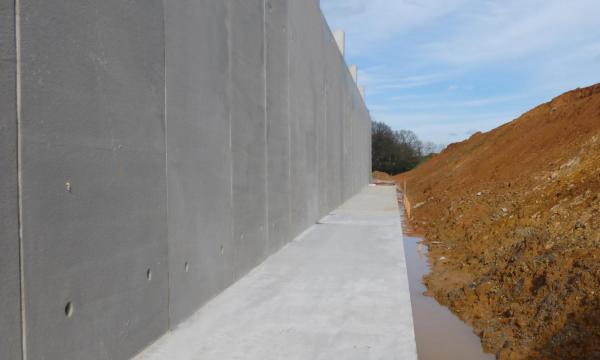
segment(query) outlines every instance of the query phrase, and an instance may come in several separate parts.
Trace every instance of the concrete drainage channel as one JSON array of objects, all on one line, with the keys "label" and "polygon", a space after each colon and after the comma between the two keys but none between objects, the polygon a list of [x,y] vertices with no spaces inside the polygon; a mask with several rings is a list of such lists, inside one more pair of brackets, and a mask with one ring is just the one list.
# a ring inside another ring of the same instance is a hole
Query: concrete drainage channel
[{"label": "concrete drainage channel", "polygon": [[430,271],[427,256],[427,247],[421,243],[422,238],[412,235],[404,234],[404,242],[411,294],[416,340],[420,360],[456,359],[467,360],[490,360],[495,359],[495,355],[483,353],[481,341],[474,333],[472,328],[462,321],[447,308],[439,304],[434,298],[425,295],[426,288],[421,279]]},{"label": "concrete drainage channel", "polygon": [[[423,277],[430,272],[427,246],[423,242],[423,238],[410,232],[409,228],[404,221],[408,221],[406,217],[410,218],[411,203],[406,195],[406,183],[401,191],[396,192],[401,214],[406,216],[403,220],[403,238],[411,297],[411,302],[413,311],[414,327],[419,358],[421,360],[453,359],[474,360],[490,360],[496,356],[483,352],[481,341],[475,334],[472,328],[462,321],[447,308],[438,303],[433,297],[425,295],[427,289],[423,283]],[[387,185],[397,187],[391,183]]]},{"label": "concrete drainage channel", "polygon": [[315,0],[198,0],[193,2],[148,0],[87,2],[0,0],[1,49],[0,145],[0,358],[12,360],[129,359],[189,317],[199,308],[365,186],[370,180],[370,117],[354,80]]}]

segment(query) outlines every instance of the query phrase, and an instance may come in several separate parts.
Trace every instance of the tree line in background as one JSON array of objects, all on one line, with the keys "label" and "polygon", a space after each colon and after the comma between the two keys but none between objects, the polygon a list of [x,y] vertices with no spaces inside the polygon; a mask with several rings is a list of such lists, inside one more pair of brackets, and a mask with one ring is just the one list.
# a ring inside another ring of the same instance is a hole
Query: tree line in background
[{"label": "tree line in background", "polygon": [[440,146],[430,142],[423,143],[414,132],[407,130],[393,131],[387,124],[380,122],[372,122],[372,170],[385,172],[392,175],[408,171],[414,168],[439,150]]}]

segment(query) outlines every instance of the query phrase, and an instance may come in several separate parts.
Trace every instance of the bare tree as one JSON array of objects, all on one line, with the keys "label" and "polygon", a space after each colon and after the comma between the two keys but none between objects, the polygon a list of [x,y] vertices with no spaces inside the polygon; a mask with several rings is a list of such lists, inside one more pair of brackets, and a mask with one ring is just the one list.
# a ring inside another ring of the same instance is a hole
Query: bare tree
[{"label": "bare tree", "polygon": [[377,122],[372,122],[372,142],[373,170],[386,172],[392,174],[408,171],[418,165],[423,159],[429,149],[422,143],[414,132],[408,130],[394,131],[385,123]]}]

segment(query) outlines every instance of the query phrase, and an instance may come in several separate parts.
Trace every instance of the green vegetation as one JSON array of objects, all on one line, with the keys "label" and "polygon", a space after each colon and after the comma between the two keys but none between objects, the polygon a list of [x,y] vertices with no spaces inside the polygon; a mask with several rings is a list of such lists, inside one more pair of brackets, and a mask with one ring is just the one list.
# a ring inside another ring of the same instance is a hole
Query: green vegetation
[{"label": "green vegetation", "polygon": [[437,145],[430,143],[423,143],[414,132],[407,130],[393,131],[387,124],[380,122],[372,122],[372,170],[385,172],[392,175],[411,170],[423,162],[429,159],[438,147]]}]

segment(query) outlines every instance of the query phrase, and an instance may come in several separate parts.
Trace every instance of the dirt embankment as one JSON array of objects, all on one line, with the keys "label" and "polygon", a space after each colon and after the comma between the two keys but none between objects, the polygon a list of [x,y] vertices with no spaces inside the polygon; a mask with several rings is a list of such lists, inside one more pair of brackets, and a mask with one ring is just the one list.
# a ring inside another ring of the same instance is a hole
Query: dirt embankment
[{"label": "dirt embankment", "polygon": [[407,183],[407,192],[412,204],[412,225],[424,234],[431,251],[432,273],[424,279],[431,295],[471,325],[481,337],[485,350],[497,354],[499,359],[600,359],[600,84],[589,88],[574,90],[536,108],[514,121],[487,133],[477,133],[464,142],[451,145],[442,153],[415,170],[394,178],[400,184]]},{"label": "dirt embankment", "polygon": [[395,183],[393,177],[388,174],[384,172],[376,171],[375,170],[372,174],[372,178],[374,183],[376,184],[383,185],[390,185],[394,186]]}]

